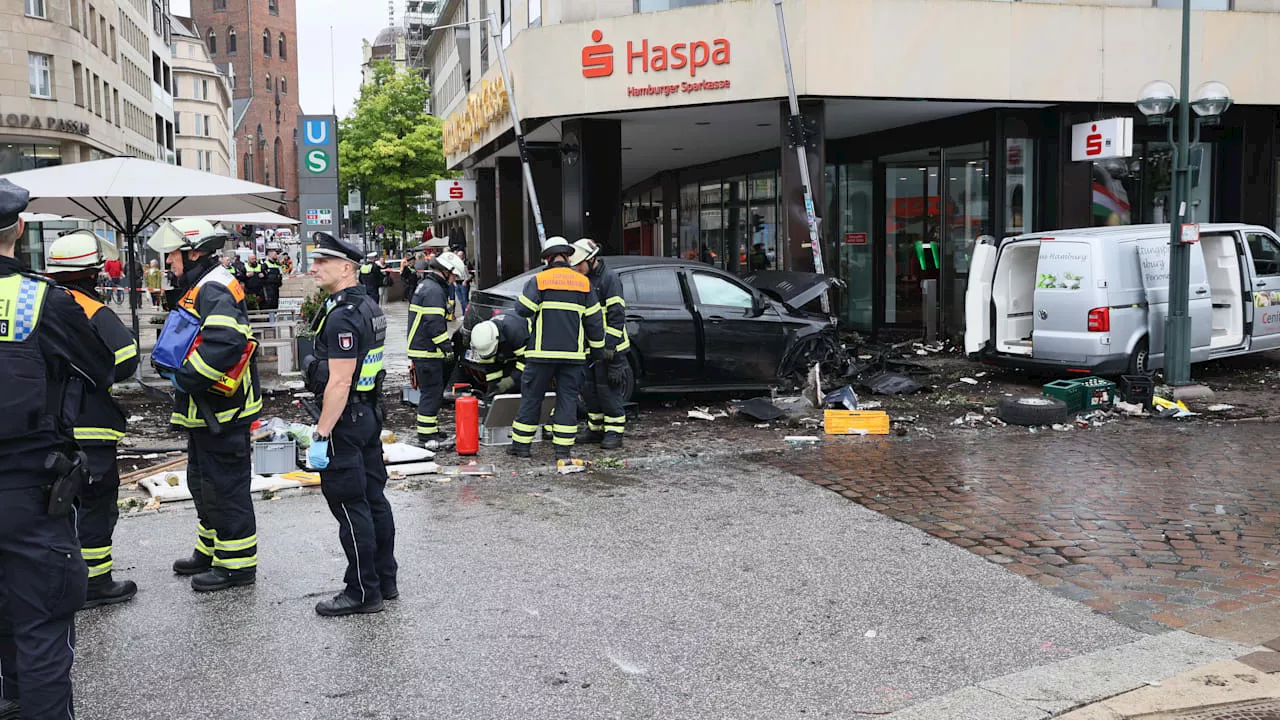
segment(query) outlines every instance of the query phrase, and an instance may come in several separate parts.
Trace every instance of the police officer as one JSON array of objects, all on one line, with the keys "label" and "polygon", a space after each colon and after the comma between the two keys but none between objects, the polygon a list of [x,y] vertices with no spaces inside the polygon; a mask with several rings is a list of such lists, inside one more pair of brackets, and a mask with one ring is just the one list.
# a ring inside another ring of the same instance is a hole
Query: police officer
[{"label": "police officer", "polygon": [[593,358],[602,357],[605,341],[600,307],[587,278],[573,270],[568,262],[575,249],[564,238],[556,236],[545,240],[542,254],[547,267],[529,280],[518,300],[516,311],[522,317],[531,318],[531,331],[525,354],[526,367],[522,377],[521,406],[512,427],[512,444],[507,452],[515,456],[527,458],[531,456],[530,446],[537,431],[544,396],[553,379],[556,385],[556,401],[553,430],[556,459],[568,459],[571,455],[577,431],[578,399],[589,349]]},{"label": "police officer", "polygon": [[280,261],[278,249],[272,248],[268,250],[267,258],[264,263],[264,278],[265,310],[276,310],[279,306],[279,296],[285,272],[284,266]]},{"label": "police officer", "polygon": [[[88,457],[90,479],[80,498],[78,528],[83,557],[88,565],[88,593],[84,608],[124,602],[134,597],[138,588],[133,581],[114,582],[112,536],[119,515],[118,500],[120,481],[117,459],[117,443],[125,436],[126,415],[105,387],[86,394],[74,431],[75,438]],[[67,291],[84,311],[94,329],[114,355],[114,382],[128,380],[138,367],[138,349],[132,334],[112,310],[103,305],[96,293],[97,275],[105,260],[119,258],[118,249],[89,230],[76,230],[60,237],[50,246],[47,273]]]},{"label": "police officer", "polygon": [[4,412],[0,414],[0,717],[42,720],[74,717],[71,674],[75,641],[74,616],[85,600],[87,572],[77,536],[72,502],[87,471],[87,459],[75,450],[72,422],[82,393],[103,390],[111,383],[114,358],[74,299],[43,278],[23,272],[14,251],[24,229],[19,213],[27,207],[28,191],[0,178],[0,363],[6,379]]},{"label": "police officer", "polygon": [[600,443],[603,449],[609,450],[621,448],[626,419],[622,395],[630,370],[626,354],[631,347],[626,328],[625,300],[622,293],[622,284],[617,274],[606,266],[599,256],[599,247],[592,239],[582,238],[574,243],[575,255],[570,260],[576,270],[589,278],[603,311],[606,336],[602,359],[590,364],[583,387],[583,395],[588,411],[588,432],[580,438],[583,442]]},{"label": "police officer", "polygon": [[266,270],[259,262],[256,254],[250,253],[243,267],[242,281],[246,293],[258,298],[260,310],[266,303]]},{"label": "police officer", "polygon": [[438,413],[443,401],[447,362],[453,355],[453,347],[447,327],[446,314],[449,301],[449,284],[451,278],[467,278],[468,274],[463,261],[451,252],[443,252],[431,259],[410,303],[410,325],[408,331],[408,356],[411,362],[410,370],[420,394],[416,423],[417,435],[424,448],[435,451],[446,444],[439,429]]},{"label": "police officer", "polygon": [[186,357],[180,368],[160,369],[176,390],[171,425],[189,431],[187,480],[199,516],[194,554],[173,563],[174,573],[192,577],[191,588],[202,593],[255,583],[258,564],[256,522],[250,490],[251,474],[250,425],[263,409],[255,358],[250,357],[229,396],[215,387],[240,364],[252,337],[242,284],[214,258],[229,235],[202,219],[186,218],[162,226],[147,243],[164,257],[174,272],[180,297],[176,309],[193,315],[199,323],[200,345]]},{"label": "police officer", "polygon": [[383,283],[383,269],[376,261],[378,257],[378,252],[370,252],[365,257],[365,261],[359,268],[359,281],[364,286],[367,295],[377,304],[379,300],[379,291]]},{"label": "police officer", "polygon": [[316,233],[311,274],[330,296],[312,327],[316,340],[314,356],[305,361],[307,387],[322,399],[321,411],[307,456],[312,467],[320,470],[323,494],[339,524],[339,538],[348,560],[344,591],[316,605],[316,613],[325,616],[377,613],[383,609],[384,601],[397,598],[397,563],[394,556],[395,529],[392,510],[385,495],[387,476],[382,455],[382,415],[380,400],[387,321],[382,311],[357,278],[360,251],[326,233]]},{"label": "police officer", "polygon": [[484,374],[486,394],[490,399],[494,396],[508,393],[519,388],[525,367],[524,359],[529,336],[529,320],[510,313],[500,313],[491,319],[479,323],[471,330],[470,345],[472,351],[464,362]]}]

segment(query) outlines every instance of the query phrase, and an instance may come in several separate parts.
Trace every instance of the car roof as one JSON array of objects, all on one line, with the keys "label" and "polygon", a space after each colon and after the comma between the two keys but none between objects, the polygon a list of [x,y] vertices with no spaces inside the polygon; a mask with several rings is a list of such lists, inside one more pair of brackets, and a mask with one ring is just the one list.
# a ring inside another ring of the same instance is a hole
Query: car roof
[{"label": "car roof", "polygon": [[[651,256],[601,256],[607,267],[616,271],[628,271],[640,269],[666,267],[671,268],[690,267],[717,270],[714,266],[694,260]],[[529,277],[544,269],[539,266],[502,281],[483,291],[509,295],[513,297],[519,294]]]}]

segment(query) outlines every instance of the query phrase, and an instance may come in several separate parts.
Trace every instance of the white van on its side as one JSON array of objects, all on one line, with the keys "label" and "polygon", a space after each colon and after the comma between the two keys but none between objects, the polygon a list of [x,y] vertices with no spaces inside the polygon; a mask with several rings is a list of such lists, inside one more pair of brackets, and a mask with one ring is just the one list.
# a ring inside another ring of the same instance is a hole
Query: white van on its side
[{"label": "white van on its side", "polygon": [[[1140,225],[1073,229],[1032,234],[977,244],[974,250],[966,296],[965,351],[985,363],[1051,372],[1104,374],[1140,373],[1163,367],[1165,324],[1169,301],[1169,225]],[[1265,227],[1239,224],[1201,224],[1200,241],[1192,246],[1190,279],[1191,363],[1280,347],[1280,239]]]}]

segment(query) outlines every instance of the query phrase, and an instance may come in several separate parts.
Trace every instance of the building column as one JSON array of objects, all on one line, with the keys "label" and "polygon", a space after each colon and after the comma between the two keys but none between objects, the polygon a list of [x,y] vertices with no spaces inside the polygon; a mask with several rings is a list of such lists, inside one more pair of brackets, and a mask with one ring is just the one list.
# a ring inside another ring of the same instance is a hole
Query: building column
[{"label": "building column", "polygon": [[[781,224],[785,227],[786,246],[784,251],[780,248],[779,269],[812,273],[815,269],[810,241],[804,190],[800,174],[798,158],[790,136],[790,110],[788,102],[782,100],[780,104],[781,152],[781,181],[780,185],[782,212]],[[816,213],[820,213],[825,204],[825,101],[801,99],[800,110],[806,130],[807,159],[809,166],[810,184]],[[822,223],[835,222],[836,218],[827,218],[819,214],[819,243],[824,229]],[[830,270],[832,259],[824,256],[824,263]]]},{"label": "building column", "polygon": [[663,228],[664,238],[664,246],[657,252],[661,256],[679,258],[679,231],[680,187],[678,175],[672,171],[662,174],[661,181],[664,224]]},{"label": "building column", "polygon": [[602,246],[604,255],[622,253],[621,123],[615,120],[569,120],[562,124],[562,140],[563,236],[572,241],[585,236]]},{"label": "building column", "polygon": [[[562,163],[558,152],[530,152],[530,168],[534,181],[543,218],[545,232],[548,237],[564,234],[563,228],[562,199]],[[526,230],[526,267],[533,267],[541,264],[541,248],[531,204],[528,199],[527,187],[525,188]]]},{"label": "building column", "polygon": [[496,171],[492,168],[477,168],[476,175],[477,199],[474,212],[475,226],[474,236],[475,244],[475,253],[474,262],[476,277],[474,288],[487,288],[497,283],[499,279],[498,266],[499,251],[497,226],[498,220],[498,202],[496,182]]},{"label": "building column", "polygon": [[525,252],[523,236],[524,223],[522,170],[519,158],[499,157],[496,162],[496,213],[497,275],[499,280],[504,280],[519,274],[525,270]]}]

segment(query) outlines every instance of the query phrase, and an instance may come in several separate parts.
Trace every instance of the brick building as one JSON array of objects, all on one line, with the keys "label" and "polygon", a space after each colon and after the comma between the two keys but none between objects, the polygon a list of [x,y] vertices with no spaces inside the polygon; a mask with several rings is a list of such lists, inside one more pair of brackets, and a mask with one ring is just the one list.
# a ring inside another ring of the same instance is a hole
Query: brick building
[{"label": "brick building", "polygon": [[296,218],[298,211],[297,142],[298,86],[296,0],[191,0],[191,11],[194,22],[209,48],[211,58],[216,64],[233,67],[233,117],[239,157],[239,176],[244,179],[283,188],[286,194],[285,214]]}]

